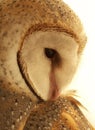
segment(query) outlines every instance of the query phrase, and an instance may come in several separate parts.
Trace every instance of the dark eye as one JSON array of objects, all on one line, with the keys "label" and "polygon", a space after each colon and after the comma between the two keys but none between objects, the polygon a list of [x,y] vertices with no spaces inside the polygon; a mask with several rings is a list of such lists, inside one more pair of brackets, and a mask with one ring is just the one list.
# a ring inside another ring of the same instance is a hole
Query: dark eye
[{"label": "dark eye", "polygon": [[46,48],[45,49],[45,54],[47,58],[53,58],[55,56],[56,52],[54,49]]}]

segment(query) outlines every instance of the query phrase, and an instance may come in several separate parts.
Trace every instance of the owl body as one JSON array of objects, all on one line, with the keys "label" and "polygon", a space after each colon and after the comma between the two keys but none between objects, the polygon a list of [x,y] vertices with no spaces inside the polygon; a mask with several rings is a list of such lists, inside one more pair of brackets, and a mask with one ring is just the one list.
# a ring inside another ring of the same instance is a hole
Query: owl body
[{"label": "owl body", "polygon": [[75,72],[79,62],[82,51],[85,45],[87,39],[82,26],[81,22],[76,14],[65,3],[60,0],[42,0],[44,1],[36,0],[1,0],[0,3],[0,105],[0,130],[47,130],[81,130],[94,129],[86,119],[80,110],[78,102],[70,96],[62,96],[61,92],[70,82]]},{"label": "owl body", "polygon": [[0,129],[3,130],[88,130],[86,129],[94,130],[94,129],[85,117],[80,109],[81,105],[78,101],[71,96],[69,95],[59,97],[56,101],[38,102],[31,101],[33,100],[23,92],[24,93],[19,93],[13,90],[9,91],[8,88],[4,87],[2,88],[4,89],[0,88],[0,104],[1,102],[0,111]]}]

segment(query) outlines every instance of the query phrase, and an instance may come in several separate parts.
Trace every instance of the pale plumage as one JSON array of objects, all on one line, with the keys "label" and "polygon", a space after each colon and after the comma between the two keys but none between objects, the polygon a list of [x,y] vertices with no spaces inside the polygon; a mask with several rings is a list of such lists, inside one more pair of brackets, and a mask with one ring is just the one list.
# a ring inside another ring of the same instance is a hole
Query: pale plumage
[{"label": "pale plumage", "polygon": [[[85,130],[89,129],[93,130],[92,126],[88,122],[85,118],[80,111],[78,107],[77,101],[72,101],[72,97],[64,96],[57,99],[61,94],[62,90],[69,84],[72,79],[78,65],[80,58],[82,52],[85,45],[87,39],[85,34],[81,23],[79,19],[76,15],[65,3],[60,0],[4,0],[0,2],[0,104],[1,102],[0,111],[0,130],[31,130],[32,126],[28,123],[34,124],[33,128],[34,130],[38,129],[36,124],[40,123],[39,129],[43,130],[47,129],[50,130],[62,130],[67,129]],[[75,119],[75,114],[74,117],[71,113],[77,114],[78,122]],[[44,115],[46,119],[48,114],[51,120],[47,119],[44,120]],[[68,110],[64,108],[67,107],[72,112],[68,114]],[[65,126],[62,129],[62,121]],[[78,125],[83,122],[85,123],[80,126]],[[84,118],[80,121],[80,116]],[[43,121],[41,125],[40,119]],[[46,128],[43,127],[44,122]],[[50,115],[53,113],[54,117]],[[57,101],[51,101],[49,100],[56,100]],[[52,107],[52,106],[54,107],[54,112]],[[48,123],[45,122],[48,120]],[[34,117],[33,112],[35,115]],[[51,110],[48,109],[51,108]],[[39,110],[42,109],[42,111]]]}]

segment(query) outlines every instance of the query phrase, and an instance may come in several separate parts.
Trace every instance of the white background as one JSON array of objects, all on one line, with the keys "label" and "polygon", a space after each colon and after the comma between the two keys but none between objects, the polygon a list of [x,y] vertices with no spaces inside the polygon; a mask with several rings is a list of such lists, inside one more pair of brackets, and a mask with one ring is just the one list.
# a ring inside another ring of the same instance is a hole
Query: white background
[{"label": "white background", "polygon": [[80,101],[84,104],[82,105],[86,106],[89,111],[89,113],[86,113],[86,115],[91,122],[95,127],[95,0],[64,0],[65,2],[66,3],[77,13],[81,20],[84,26],[86,34],[87,34],[88,40],[86,47],[84,51],[82,60],[78,71],[72,83],[70,84],[69,89],[74,88],[75,90],[76,88],[79,93],[78,93],[81,98]]}]

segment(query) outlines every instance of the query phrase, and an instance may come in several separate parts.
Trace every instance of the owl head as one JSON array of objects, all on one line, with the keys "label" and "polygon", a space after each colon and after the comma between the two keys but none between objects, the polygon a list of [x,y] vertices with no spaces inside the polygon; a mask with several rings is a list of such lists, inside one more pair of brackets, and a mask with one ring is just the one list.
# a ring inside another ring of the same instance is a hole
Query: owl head
[{"label": "owl head", "polygon": [[61,94],[63,90],[71,81],[74,75],[78,65],[81,53],[82,52],[86,42],[86,35],[85,35],[83,27],[79,18],[78,17],[67,4],[60,0],[42,0],[44,1],[36,0],[31,0],[30,4],[32,9],[28,10],[30,11],[24,10],[31,14],[30,16],[31,20],[31,25],[27,31],[23,40],[21,44],[20,45],[18,53],[18,63],[22,74],[27,84],[31,91],[32,92],[38,97],[46,101],[47,100],[54,100]]}]

